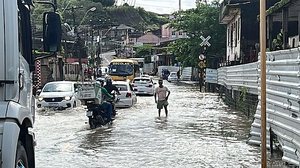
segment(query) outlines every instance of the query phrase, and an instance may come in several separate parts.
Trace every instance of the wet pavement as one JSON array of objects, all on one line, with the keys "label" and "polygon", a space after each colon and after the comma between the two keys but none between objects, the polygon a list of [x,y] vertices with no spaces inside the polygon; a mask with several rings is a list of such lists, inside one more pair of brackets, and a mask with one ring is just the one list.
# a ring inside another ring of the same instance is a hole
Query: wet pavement
[{"label": "wet pavement", "polygon": [[[142,96],[138,97],[138,102],[134,107],[125,109],[119,109],[116,119],[112,125],[91,130],[88,125],[84,107],[79,107],[62,111],[40,110],[37,113],[35,128],[37,142],[36,151],[36,167],[83,168],[155,168],[210,168],[208,167],[216,168],[239,168],[244,167],[255,168],[260,167],[260,147],[248,145],[247,140],[251,123],[249,119],[235,111],[230,110],[216,94],[204,93],[199,93],[198,88],[193,86],[179,86],[165,82],[171,91],[169,102],[169,114],[168,118],[164,118],[164,113],[162,110],[162,117],[158,118],[156,107],[153,96]],[[272,167],[283,167],[283,164],[274,163]]]}]

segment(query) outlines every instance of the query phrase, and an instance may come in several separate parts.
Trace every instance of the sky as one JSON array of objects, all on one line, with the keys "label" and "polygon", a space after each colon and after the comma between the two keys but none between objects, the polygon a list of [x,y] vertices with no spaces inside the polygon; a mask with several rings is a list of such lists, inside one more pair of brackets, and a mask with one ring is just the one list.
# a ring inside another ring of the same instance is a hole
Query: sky
[{"label": "sky", "polygon": [[[178,10],[179,8],[179,0],[118,0],[118,4],[120,4],[126,2],[131,5],[134,5],[135,2],[135,7],[142,7],[147,11],[149,11],[161,14],[170,14]],[[195,0],[181,0],[181,5],[183,10],[187,9],[194,8],[196,7],[195,2]]]}]

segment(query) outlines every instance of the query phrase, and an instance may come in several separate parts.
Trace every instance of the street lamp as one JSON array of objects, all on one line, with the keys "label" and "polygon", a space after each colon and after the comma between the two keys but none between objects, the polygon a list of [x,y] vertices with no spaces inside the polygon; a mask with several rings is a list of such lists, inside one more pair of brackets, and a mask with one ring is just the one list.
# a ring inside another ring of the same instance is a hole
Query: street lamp
[{"label": "street lamp", "polygon": [[98,56],[100,60],[100,67],[102,63],[102,39],[106,37],[107,33],[112,29],[112,27],[110,28],[103,34],[102,35],[102,30],[100,30],[100,33],[97,39],[97,40],[99,47],[99,55]]},{"label": "street lamp", "polygon": [[96,7],[93,7],[86,11],[85,15],[84,13],[84,16],[81,21],[79,25],[80,26],[83,22],[85,18],[89,11],[90,13],[90,11],[93,12],[96,10]]},{"label": "street lamp", "polygon": [[[96,10],[96,7],[92,7],[86,11],[80,23],[76,28],[76,25],[74,29],[75,31],[75,35],[76,33],[77,38],[80,38],[78,33],[77,31],[77,27],[78,27],[81,26],[81,25],[83,22],[85,18],[88,13],[89,12],[91,11],[92,12]],[[81,81],[85,80],[84,79],[84,74],[82,66],[82,58],[81,60],[82,56],[80,54],[79,56],[79,66],[81,77]],[[75,24],[75,21],[74,22]]]}]

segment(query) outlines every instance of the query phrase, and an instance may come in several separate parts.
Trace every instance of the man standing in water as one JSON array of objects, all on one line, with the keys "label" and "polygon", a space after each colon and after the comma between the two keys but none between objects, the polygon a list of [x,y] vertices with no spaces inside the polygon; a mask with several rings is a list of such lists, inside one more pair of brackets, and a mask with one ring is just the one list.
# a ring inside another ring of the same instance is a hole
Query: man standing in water
[{"label": "man standing in water", "polygon": [[[161,109],[164,108],[165,110],[165,114],[167,118],[168,114],[167,105],[168,107],[168,101],[167,101],[170,94],[170,93],[169,89],[165,86],[163,86],[163,80],[161,79],[159,79],[158,84],[159,82],[159,86],[155,88],[155,93],[154,95],[155,99],[155,103],[157,103],[158,113],[158,117],[160,117]],[[158,100],[155,98],[158,97]]]}]

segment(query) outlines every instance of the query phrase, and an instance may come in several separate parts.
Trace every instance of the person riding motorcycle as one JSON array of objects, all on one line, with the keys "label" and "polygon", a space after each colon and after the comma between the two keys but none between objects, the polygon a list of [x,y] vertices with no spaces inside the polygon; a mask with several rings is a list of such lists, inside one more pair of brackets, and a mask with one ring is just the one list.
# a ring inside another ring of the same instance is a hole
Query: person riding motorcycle
[{"label": "person riding motorcycle", "polygon": [[115,102],[113,101],[115,98],[115,94],[112,93],[114,90],[117,95],[121,95],[121,93],[120,93],[118,88],[114,85],[112,84],[112,80],[109,78],[107,78],[106,81],[106,85],[104,87],[108,92],[109,93],[113,95],[113,100],[108,101],[112,104],[113,110],[113,115],[116,115]]},{"label": "person riding motorcycle", "polygon": [[107,98],[111,99],[114,97],[102,86],[104,85],[104,81],[100,80],[99,79],[96,83],[96,88],[99,87],[98,89],[101,89],[102,97],[101,96],[100,108],[103,109],[106,115],[108,122],[112,121],[113,120],[112,118],[113,108],[112,104],[107,101]]},{"label": "person riding motorcycle", "polygon": [[115,91],[119,96],[120,94],[120,93],[118,89],[115,85],[112,84],[112,80],[109,78],[107,78],[106,81],[106,85],[104,87],[108,92],[108,93],[112,94],[112,91]]}]

